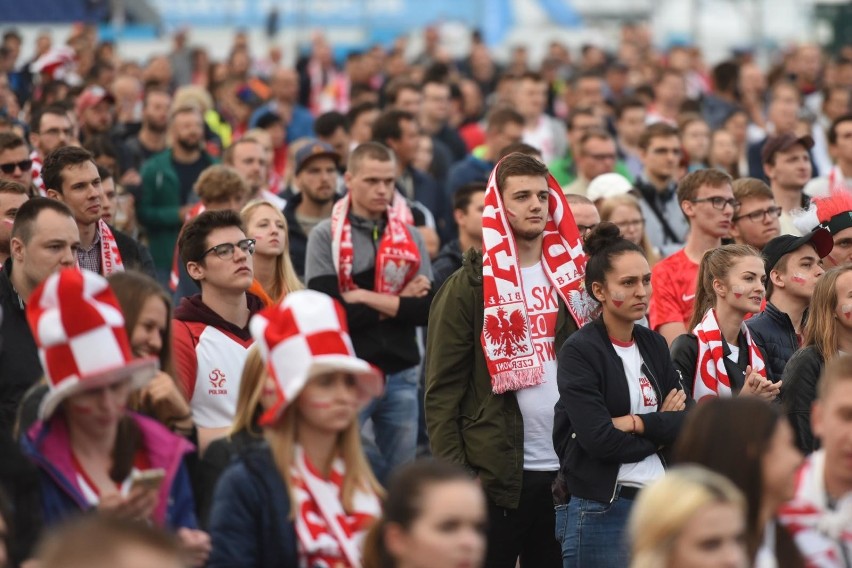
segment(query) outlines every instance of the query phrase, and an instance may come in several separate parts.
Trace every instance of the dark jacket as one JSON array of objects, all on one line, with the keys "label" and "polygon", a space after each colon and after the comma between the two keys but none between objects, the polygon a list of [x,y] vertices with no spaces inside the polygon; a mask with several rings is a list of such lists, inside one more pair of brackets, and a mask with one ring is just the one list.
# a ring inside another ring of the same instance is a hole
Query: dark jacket
[{"label": "dark jacket", "polygon": [[[640,415],[644,425],[644,435],[638,436],[618,430],[612,425],[612,418],[630,414],[630,392],[622,361],[613,347],[603,321],[599,318],[568,338],[559,353],[557,378],[560,396],[556,406],[553,435],[554,447],[560,458],[561,474],[570,495],[609,504],[614,498],[620,464],[638,462],[673,444],[681,427],[686,412],[655,412]],[[667,344],[662,336],[637,324],[634,328],[634,337],[660,405],[672,389],[682,388],[670,360]]]},{"label": "dark jacket", "polygon": [[[380,368],[386,374],[395,373],[419,365],[421,357],[416,335],[416,328],[427,324],[433,292],[422,298],[400,297],[397,315],[391,318],[383,317],[378,311],[363,304],[351,304],[342,300],[337,272],[333,264],[332,248],[331,219],[319,223],[312,231],[308,242],[305,280],[307,287],[327,294],[342,302],[345,309],[354,348],[357,355]],[[386,220],[374,222],[349,213],[353,246],[353,280],[358,287],[367,290],[375,290],[375,262],[378,245],[386,228]],[[413,226],[406,226],[410,236],[417,246],[420,254],[420,264],[418,275],[424,275],[432,282],[431,264],[421,234]]]},{"label": "dark jacket", "polygon": [[215,489],[218,481],[222,474],[229,464],[248,453],[255,448],[264,446],[266,440],[261,436],[252,434],[245,429],[234,434],[217,439],[210,443],[204,453],[199,463],[197,480],[194,488],[195,492],[198,516],[201,526],[206,528],[209,523]]},{"label": "dark jacket", "polygon": [[[518,509],[521,496],[524,458],[524,435],[523,420],[515,392],[494,394],[480,339],[484,321],[484,302],[482,284],[482,254],[472,249],[464,255],[463,267],[449,278],[437,293],[430,312],[426,357],[425,417],[432,451],[435,456],[462,465],[478,476],[489,500],[501,508]],[[554,346],[558,348],[578,328],[560,297]]]},{"label": "dark jacket", "polygon": [[495,165],[495,163],[481,159],[471,154],[464,159],[456,163],[450,168],[446,185],[445,186],[445,193],[448,200],[452,203],[453,197],[458,190],[465,185],[475,182],[487,183],[489,176]]},{"label": "dark jacket", "polygon": [[767,377],[774,382],[781,380],[785,367],[795,351],[799,350],[799,341],[793,324],[788,315],[780,310],[770,302],[767,303],[764,311],[747,320],[746,323],[754,341],[766,354]]},{"label": "dark jacket", "polygon": [[0,307],[2,311],[0,318],[0,438],[11,441],[18,406],[27,390],[42,377],[42,369],[35,341],[26,319],[25,306],[14,289],[10,279],[13,267],[11,258],[6,261],[0,273]]},{"label": "dark jacket", "polygon": [[301,204],[303,197],[302,193],[300,192],[295,194],[292,198],[288,198],[283,212],[287,222],[288,228],[288,249],[291,261],[297,276],[301,279],[304,279],[305,264],[308,236],[304,232],[296,216],[296,209]]},{"label": "dark jacket", "polygon": [[432,262],[433,278],[433,286],[436,290],[440,288],[447,279],[456,271],[462,267],[463,253],[460,248],[459,239],[454,239],[442,247],[438,255]]},{"label": "dark jacket", "polygon": [[[671,347],[671,356],[675,369],[681,373],[683,381],[690,399],[694,391],[694,382],[698,358],[698,339],[693,333],[687,333],[676,338]],[[738,338],[739,354],[738,361],[735,363],[728,358],[730,351],[727,342],[723,342],[724,362],[727,374],[731,382],[731,390],[733,394],[739,393],[745,382],[745,371],[749,364],[749,355],[748,346],[744,335],[740,333]],[[755,342],[764,361],[767,361],[767,355],[760,345]]]},{"label": "dark jacket", "polygon": [[413,200],[423,205],[432,215],[435,221],[437,231],[443,243],[449,240],[454,232],[454,224],[451,217],[451,212],[446,200],[444,192],[434,177],[430,174],[409,166],[404,172],[410,177],[414,191]]},{"label": "dark jacket", "polygon": [[209,532],[213,547],[207,568],[273,568],[298,566],[297,543],[293,522],[289,520],[290,510],[289,493],[267,446],[256,449],[230,465],[223,473],[215,491],[209,526]]},{"label": "dark jacket", "polygon": [[815,438],[811,429],[811,407],[817,396],[817,386],[825,364],[824,359],[815,346],[806,346],[794,353],[785,367],[782,382],[781,398],[783,406],[790,419],[794,432],[796,444],[804,453],[808,454],[820,448],[819,441]]},{"label": "dark jacket", "polygon": [[113,234],[123,263],[126,269],[138,271],[156,279],[156,272],[151,254],[146,247],[128,235],[110,226],[110,228]]}]

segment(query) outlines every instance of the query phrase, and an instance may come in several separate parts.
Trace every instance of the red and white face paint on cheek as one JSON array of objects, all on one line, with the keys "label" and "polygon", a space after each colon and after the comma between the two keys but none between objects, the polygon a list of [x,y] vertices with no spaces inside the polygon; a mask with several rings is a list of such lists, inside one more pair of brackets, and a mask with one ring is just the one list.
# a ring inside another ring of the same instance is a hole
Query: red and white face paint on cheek
[{"label": "red and white face paint on cheek", "polygon": [[844,304],[842,305],[841,306],[841,311],[847,321],[851,319],[852,317],[852,304]]},{"label": "red and white face paint on cheek", "polygon": [[797,272],[792,275],[791,280],[795,283],[802,285],[806,284],[806,279],[803,274]]},{"label": "red and white face paint on cheek", "polygon": [[315,396],[309,396],[305,398],[304,402],[308,407],[316,409],[327,409],[332,407],[334,400],[333,396]]},{"label": "red and white face paint on cheek", "polygon": [[611,297],[613,305],[617,308],[622,306],[625,300],[625,295],[620,292],[612,292]]},{"label": "red and white face paint on cheek", "polygon": [[739,285],[736,285],[732,286],[732,291],[734,295],[737,299],[741,298],[745,292],[745,288],[743,286]]}]

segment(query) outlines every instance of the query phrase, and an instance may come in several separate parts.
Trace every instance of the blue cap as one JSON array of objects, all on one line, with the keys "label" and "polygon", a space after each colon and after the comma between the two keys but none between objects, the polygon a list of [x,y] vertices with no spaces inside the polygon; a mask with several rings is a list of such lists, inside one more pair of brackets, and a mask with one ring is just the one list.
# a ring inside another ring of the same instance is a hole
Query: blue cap
[{"label": "blue cap", "polygon": [[330,158],[334,161],[335,165],[339,165],[340,160],[340,156],[331,145],[316,139],[311,139],[301,148],[295,153],[295,172],[297,175],[310,160],[320,157],[326,157]]}]

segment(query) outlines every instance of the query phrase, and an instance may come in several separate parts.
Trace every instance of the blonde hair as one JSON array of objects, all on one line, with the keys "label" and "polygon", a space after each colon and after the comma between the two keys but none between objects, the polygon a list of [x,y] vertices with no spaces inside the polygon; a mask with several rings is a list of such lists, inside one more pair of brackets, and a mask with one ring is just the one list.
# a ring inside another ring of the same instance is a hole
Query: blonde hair
[{"label": "blonde hair", "polygon": [[833,268],[824,273],[818,280],[812,296],[805,328],[803,347],[813,345],[826,362],[838,355],[837,336],[837,320],[835,316],[838,299],[837,288],[837,281],[841,275],[852,270],[852,266],[847,265]]},{"label": "blonde hair", "polygon": [[261,432],[256,428],[256,422],[261,410],[260,401],[267,375],[258,344],[254,344],[248,351],[241,377],[235,416],[228,436],[232,436],[242,431],[246,431],[254,435],[260,436]]},{"label": "blonde hair", "polygon": [[248,232],[249,221],[256,210],[263,206],[267,206],[275,212],[276,216],[284,225],[283,231],[285,242],[284,252],[276,257],[275,264],[275,279],[271,290],[265,290],[275,303],[280,302],[288,293],[305,288],[296,274],[289,255],[289,247],[288,224],[286,219],[281,211],[269,202],[261,200],[254,200],[246,205],[239,214]]},{"label": "blonde hair", "polygon": [[713,285],[714,280],[725,281],[731,269],[739,259],[751,256],[758,258],[765,262],[763,258],[757,250],[749,245],[739,244],[730,244],[706,251],[699,266],[698,280],[692,316],[686,329],[691,330],[701,321],[708,310],[715,307],[717,298]]},{"label": "blonde hair", "polygon": [[208,91],[203,87],[195,85],[186,85],[179,88],[175,93],[172,104],[172,109],[179,109],[180,107],[193,106],[197,108],[202,115],[214,108],[214,102],[212,97]]},{"label": "blonde hair", "polygon": [[[638,211],[644,222],[644,216],[639,201],[632,194],[624,194],[606,198],[600,203],[599,210],[601,221],[609,222],[613,213],[618,207],[623,206],[631,207]],[[651,244],[643,225],[642,236],[639,245],[643,250],[650,266],[654,266],[660,259],[659,255]]]},{"label": "blonde hair", "polygon": [[[356,416],[347,428],[338,434],[336,446],[337,454],[344,460],[345,470],[341,495],[341,502],[345,511],[350,514],[354,509],[353,501],[356,491],[361,490],[373,493],[381,498],[384,498],[384,491],[374,475],[362,449],[359,421]],[[297,407],[298,396],[284,410],[282,415],[275,424],[264,428],[264,435],[269,445],[276,466],[287,488],[291,503],[296,503],[292,481],[292,469],[294,462],[298,431],[299,413]],[[296,508],[291,506],[289,520],[296,520]]]},{"label": "blonde hair", "polygon": [[702,509],[715,504],[728,504],[736,507],[745,520],[746,501],[740,491],[731,481],[719,474],[695,465],[674,467],[662,478],[642,490],[639,494],[628,521],[628,532],[631,544],[631,568],[659,568],[669,566],[671,554],[684,526]]}]

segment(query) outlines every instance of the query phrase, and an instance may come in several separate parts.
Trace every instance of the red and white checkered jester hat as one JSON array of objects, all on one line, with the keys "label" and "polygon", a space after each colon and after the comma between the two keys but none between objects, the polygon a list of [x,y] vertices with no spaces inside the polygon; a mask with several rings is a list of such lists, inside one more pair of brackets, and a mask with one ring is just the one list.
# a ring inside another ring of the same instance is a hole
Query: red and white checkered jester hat
[{"label": "red and white checkered jester hat", "polygon": [[49,276],[34,292],[26,308],[27,319],[37,344],[42,365],[50,387],[41,405],[39,415],[44,421],[50,417],[62,400],[74,394],[129,379],[134,390],[143,387],[157,372],[158,362],[156,357],[133,359],[125,328],[125,321],[119,305],[105,278],[92,272],[69,268]]},{"label": "red and white checkered jester hat", "polygon": [[260,425],[270,425],[277,421],[286,407],[296,399],[309,380],[316,375],[333,372],[343,372],[355,375],[359,393],[360,403],[364,405],[383,392],[383,378],[381,373],[367,362],[355,356],[347,324],[345,312],[340,304],[325,294],[310,290],[300,290],[288,294],[280,304],[264,309],[253,317],[250,323],[250,330],[260,350],[268,372],[274,380],[278,397],[276,403],[261,416]]}]

